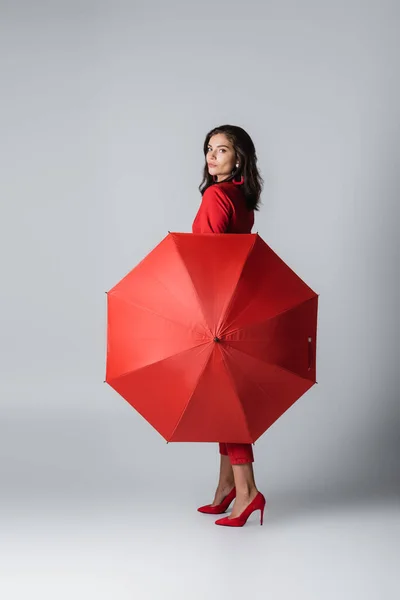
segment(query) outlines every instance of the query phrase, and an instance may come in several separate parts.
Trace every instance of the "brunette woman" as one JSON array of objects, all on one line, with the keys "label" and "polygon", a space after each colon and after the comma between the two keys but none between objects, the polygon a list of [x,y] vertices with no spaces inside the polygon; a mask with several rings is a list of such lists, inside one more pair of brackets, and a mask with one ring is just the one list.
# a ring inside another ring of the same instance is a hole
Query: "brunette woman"
[{"label": "brunette woman", "polygon": [[[199,187],[202,197],[202,201],[192,226],[192,233],[250,233],[254,224],[254,212],[259,210],[260,197],[263,181],[257,169],[257,158],[254,144],[248,133],[240,127],[231,125],[224,125],[212,129],[206,136],[204,144],[205,163],[203,180]],[[215,514],[224,513],[234,499],[231,515],[217,520],[216,525],[243,526],[251,513],[255,510],[260,510],[260,523],[262,524],[266,499],[256,486],[252,464],[254,460],[252,445],[240,443],[219,443],[220,461],[220,470],[218,486],[212,503],[198,508],[199,512]]]}]

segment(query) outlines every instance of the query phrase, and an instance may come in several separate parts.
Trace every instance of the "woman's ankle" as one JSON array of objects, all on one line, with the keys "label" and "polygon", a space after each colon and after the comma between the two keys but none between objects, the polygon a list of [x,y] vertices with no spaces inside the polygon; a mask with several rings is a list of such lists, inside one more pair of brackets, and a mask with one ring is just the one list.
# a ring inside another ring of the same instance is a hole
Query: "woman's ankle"
[{"label": "woman's ankle", "polygon": [[217,488],[219,490],[223,491],[227,490],[231,490],[235,485],[234,479],[230,480],[227,480],[219,481]]},{"label": "woman's ankle", "polygon": [[242,485],[239,487],[236,486],[236,496],[240,498],[248,498],[252,496],[256,496],[259,491],[258,488],[254,485],[248,484],[250,485]]}]

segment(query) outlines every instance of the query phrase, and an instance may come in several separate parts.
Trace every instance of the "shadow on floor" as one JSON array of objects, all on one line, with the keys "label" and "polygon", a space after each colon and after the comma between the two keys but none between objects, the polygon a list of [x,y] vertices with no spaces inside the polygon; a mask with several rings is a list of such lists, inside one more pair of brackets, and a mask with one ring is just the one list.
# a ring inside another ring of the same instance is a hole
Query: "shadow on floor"
[{"label": "shadow on floor", "polygon": [[394,486],[355,486],[341,484],[334,488],[308,491],[292,491],[273,493],[264,493],[267,501],[266,517],[270,526],[279,523],[310,517],[315,517],[316,513],[339,512],[343,509],[360,508],[378,504],[382,506],[387,505],[393,507],[397,506],[400,514],[400,490]]}]

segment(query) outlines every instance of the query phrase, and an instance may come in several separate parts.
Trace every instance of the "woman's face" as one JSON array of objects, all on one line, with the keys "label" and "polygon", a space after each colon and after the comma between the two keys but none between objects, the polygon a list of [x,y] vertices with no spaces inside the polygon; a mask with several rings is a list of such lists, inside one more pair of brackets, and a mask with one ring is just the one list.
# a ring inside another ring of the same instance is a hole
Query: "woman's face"
[{"label": "woman's face", "polygon": [[206,158],[208,168],[210,175],[217,177],[217,181],[222,181],[230,176],[237,163],[236,154],[233,145],[223,133],[219,133],[214,135],[210,138]]}]

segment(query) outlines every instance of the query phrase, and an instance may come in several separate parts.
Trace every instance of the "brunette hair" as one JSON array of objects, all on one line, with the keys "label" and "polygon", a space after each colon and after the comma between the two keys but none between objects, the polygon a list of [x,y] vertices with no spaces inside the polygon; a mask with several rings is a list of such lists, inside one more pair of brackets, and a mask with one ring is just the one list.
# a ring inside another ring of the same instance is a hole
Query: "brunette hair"
[{"label": "brunette hair", "polygon": [[[205,139],[203,147],[204,156],[206,157],[210,138],[214,135],[220,133],[224,134],[233,145],[240,167],[234,169],[231,175],[223,181],[240,180],[242,176],[245,182],[240,186],[243,191],[246,200],[246,204],[249,210],[259,210],[260,198],[264,182],[257,167],[257,157],[254,144],[248,133],[242,127],[231,125],[221,125],[208,132]],[[203,179],[199,187],[199,190],[203,196],[206,189],[215,183],[213,178],[208,169],[207,162],[205,162],[203,174]]]}]

